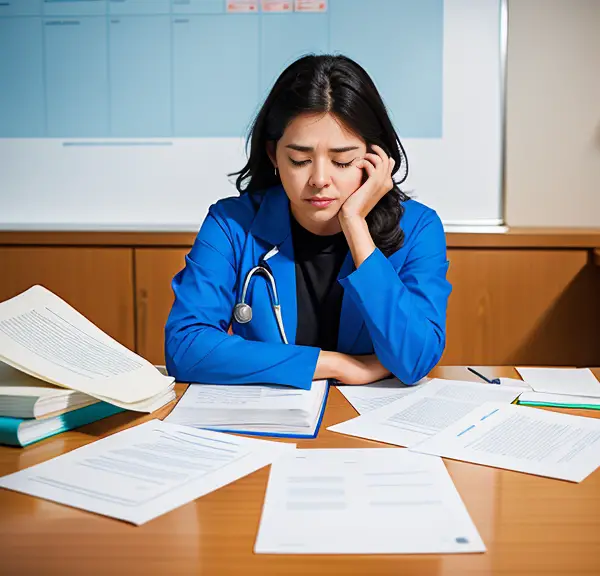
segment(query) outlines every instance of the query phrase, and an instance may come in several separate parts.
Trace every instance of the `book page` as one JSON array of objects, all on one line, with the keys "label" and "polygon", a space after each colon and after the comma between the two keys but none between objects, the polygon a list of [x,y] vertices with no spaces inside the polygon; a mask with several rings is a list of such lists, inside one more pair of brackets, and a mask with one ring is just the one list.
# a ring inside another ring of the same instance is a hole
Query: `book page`
[{"label": "book page", "polygon": [[136,402],[152,397],[169,386],[168,380],[151,364],[110,337],[61,299],[41,286],[34,286],[25,292],[0,304],[0,360],[26,373],[56,385],[80,391],[96,397],[111,398],[124,402]]}]

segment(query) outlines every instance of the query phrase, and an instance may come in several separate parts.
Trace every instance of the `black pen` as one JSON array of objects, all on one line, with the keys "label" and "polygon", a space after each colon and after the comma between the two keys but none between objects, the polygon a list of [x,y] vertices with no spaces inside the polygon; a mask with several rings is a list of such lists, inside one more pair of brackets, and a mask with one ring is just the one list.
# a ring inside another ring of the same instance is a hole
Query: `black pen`
[{"label": "black pen", "polygon": [[470,367],[467,367],[468,370],[486,382],[491,384],[495,384],[500,385],[501,383],[499,378],[491,379],[488,378],[474,369]]}]

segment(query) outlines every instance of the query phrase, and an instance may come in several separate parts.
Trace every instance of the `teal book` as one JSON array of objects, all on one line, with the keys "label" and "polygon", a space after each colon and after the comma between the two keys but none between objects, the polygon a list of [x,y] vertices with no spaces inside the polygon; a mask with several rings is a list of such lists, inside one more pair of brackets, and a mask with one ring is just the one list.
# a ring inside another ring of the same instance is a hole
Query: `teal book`
[{"label": "teal book", "polygon": [[0,444],[22,447],[68,430],[74,429],[126,410],[117,406],[104,402],[99,402],[94,404],[60,414],[56,416],[40,419],[25,419],[0,416]]}]

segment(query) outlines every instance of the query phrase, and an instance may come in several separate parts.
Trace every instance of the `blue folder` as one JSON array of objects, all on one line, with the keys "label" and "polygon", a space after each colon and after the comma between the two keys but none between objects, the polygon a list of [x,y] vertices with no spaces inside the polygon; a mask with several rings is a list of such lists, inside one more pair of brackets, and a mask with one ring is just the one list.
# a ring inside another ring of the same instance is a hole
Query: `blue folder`
[{"label": "blue folder", "polygon": [[[68,430],[76,428],[124,411],[124,409],[105,402],[99,402],[94,404],[64,413],[57,416],[37,420],[6,417],[0,416],[0,444],[22,447]],[[22,436],[27,435],[26,439],[19,438],[19,430]]]}]

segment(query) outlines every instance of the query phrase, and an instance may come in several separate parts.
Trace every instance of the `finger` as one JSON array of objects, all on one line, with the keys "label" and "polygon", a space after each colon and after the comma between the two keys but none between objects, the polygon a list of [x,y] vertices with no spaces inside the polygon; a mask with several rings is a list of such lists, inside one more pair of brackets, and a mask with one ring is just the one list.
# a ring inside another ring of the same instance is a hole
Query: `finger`
[{"label": "finger", "polygon": [[376,174],[376,166],[371,162],[365,159],[366,160],[362,160],[362,165],[361,167],[366,171],[368,176],[371,177],[375,174]]},{"label": "finger", "polygon": [[366,153],[364,157],[364,159],[369,161],[370,162],[376,167],[383,165],[383,161],[381,157],[376,154],[370,153]]},{"label": "finger", "polygon": [[372,145],[371,147],[374,152],[384,161],[389,159],[389,157],[386,153],[380,146],[376,145]]}]

